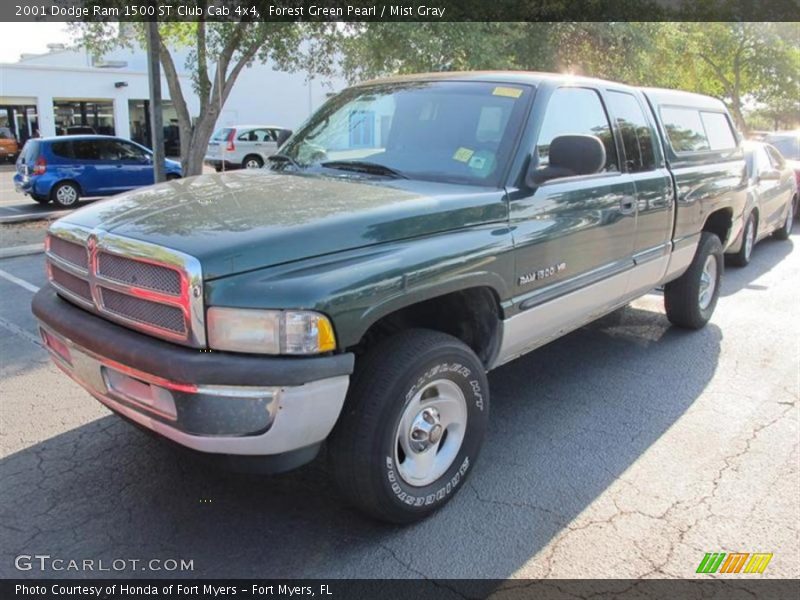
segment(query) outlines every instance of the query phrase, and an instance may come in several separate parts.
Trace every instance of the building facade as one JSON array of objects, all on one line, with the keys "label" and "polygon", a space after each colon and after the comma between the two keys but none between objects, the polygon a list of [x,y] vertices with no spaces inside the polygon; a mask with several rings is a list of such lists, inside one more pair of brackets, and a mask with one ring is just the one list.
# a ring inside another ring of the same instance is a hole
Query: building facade
[{"label": "building facade", "polygon": [[[145,52],[140,48],[116,50],[94,60],[87,51],[52,44],[46,54],[21,56],[17,63],[0,63],[0,127],[8,127],[21,143],[37,134],[42,137],[94,131],[99,134],[116,135],[150,146],[149,91]],[[332,94],[345,86],[345,81],[312,79],[302,72],[288,73],[274,70],[271,64],[255,64],[242,71],[218,119],[218,127],[247,123],[262,123],[295,129]],[[180,146],[176,112],[169,98],[169,92],[165,79],[162,83],[164,136],[167,154],[176,155]],[[191,115],[199,112],[199,102],[188,75],[180,74],[181,86]],[[186,53],[174,52],[175,65],[184,65]]]}]

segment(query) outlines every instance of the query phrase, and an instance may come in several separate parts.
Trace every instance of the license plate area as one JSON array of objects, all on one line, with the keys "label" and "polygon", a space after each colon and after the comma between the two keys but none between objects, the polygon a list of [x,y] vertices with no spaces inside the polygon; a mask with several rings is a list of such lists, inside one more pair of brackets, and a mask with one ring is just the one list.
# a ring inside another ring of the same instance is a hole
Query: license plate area
[{"label": "license plate area", "polygon": [[177,414],[175,402],[171,392],[163,387],[143,381],[109,367],[101,367],[103,379],[110,394],[122,400],[132,403],[171,420],[176,420]]}]

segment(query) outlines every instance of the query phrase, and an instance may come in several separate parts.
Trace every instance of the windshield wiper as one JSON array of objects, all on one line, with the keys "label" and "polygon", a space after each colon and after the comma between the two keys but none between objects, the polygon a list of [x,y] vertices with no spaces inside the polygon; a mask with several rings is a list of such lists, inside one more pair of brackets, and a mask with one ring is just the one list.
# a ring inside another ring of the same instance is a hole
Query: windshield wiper
[{"label": "windshield wiper", "polygon": [[354,161],[343,160],[339,161],[332,161],[322,162],[320,166],[333,169],[346,170],[393,177],[407,179],[406,175],[399,171],[390,167],[377,163],[366,161]]},{"label": "windshield wiper", "polygon": [[271,161],[284,163],[288,163],[298,169],[302,169],[301,165],[293,158],[288,155],[280,153],[276,153],[266,158]]}]

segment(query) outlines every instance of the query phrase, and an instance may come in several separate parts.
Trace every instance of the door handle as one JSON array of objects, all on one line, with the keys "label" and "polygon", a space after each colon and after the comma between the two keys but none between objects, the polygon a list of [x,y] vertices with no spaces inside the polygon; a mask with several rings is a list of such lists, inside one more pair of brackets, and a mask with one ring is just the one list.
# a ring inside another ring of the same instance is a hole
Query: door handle
[{"label": "door handle", "polygon": [[630,214],[636,211],[636,200],[632,197],[626,196],[621,199],[620,204],[620,210],[622,214]]}]

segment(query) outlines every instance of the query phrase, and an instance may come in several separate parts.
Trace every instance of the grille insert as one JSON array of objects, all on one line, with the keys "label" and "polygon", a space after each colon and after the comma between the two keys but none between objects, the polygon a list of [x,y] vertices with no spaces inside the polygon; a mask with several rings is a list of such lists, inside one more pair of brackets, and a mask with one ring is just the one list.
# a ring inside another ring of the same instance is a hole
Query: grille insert
[{"label": "grille insert", "polygon": [[88,269],[88,257],[86,249],[82,245],[64,240],[64,239],[53,236],[49,236],[49,244],[50,252],[65,261],[83,269]]},{"label": "grille insert", "polygon": [[50,266],[53,282],[59,286],[91,303],[92,301],[90,287],[88,282],[62,269],[51,263]]},{"label": "grille insert", "polygon": [[152,326],[179,334],[186,334],[186,327],[183,312],[180,308],[158,303],[128,295],[106,288],[101,288],[102,308],[114,314],[147,326]]},{"label": "grille insert", "polygon": [[101,251],[98,255],[98,274],[109,279],[126,284],[161,292],[176,296],[181,295],[181,277],[180,273],[170,268],[136,260]]}]

